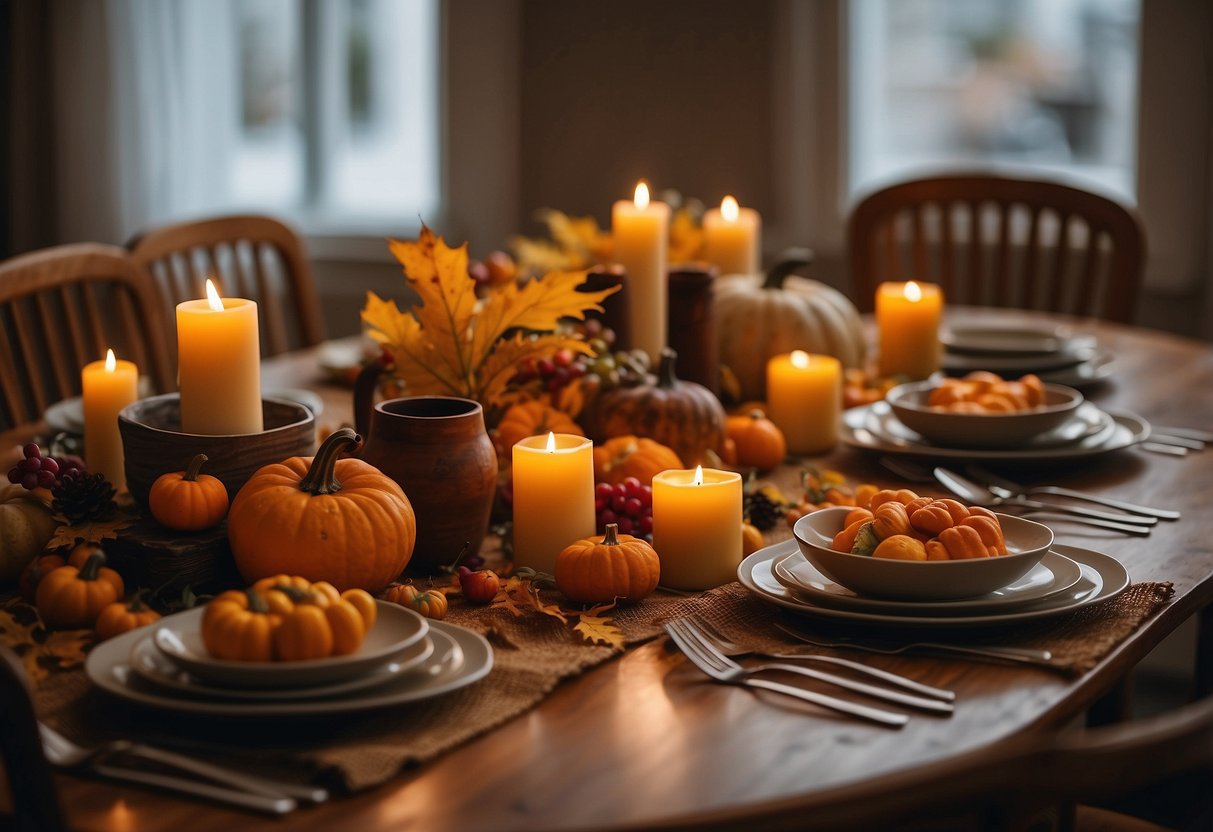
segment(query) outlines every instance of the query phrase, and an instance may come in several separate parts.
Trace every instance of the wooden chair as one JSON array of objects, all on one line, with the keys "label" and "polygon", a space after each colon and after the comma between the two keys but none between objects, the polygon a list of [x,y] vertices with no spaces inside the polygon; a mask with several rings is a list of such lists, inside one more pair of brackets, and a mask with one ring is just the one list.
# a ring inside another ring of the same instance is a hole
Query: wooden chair
[{"label": "wooden chair", "polygon": [[1128,323],[1133,318],[1145,255],[1144,232],[1135,212],[1108,198],[1059,183],[986,174],[968,174],[923,178],[892,185],[865,196],[851,211],[847,231],[853,297],[861,311],[872,311],[876,284],[888,280],[919,280],[940,284],[949,303],[1039,309]]},{"label": "wooden chair", "polygon": [[81,368],[87,363],[104,357],[107,348],[113,348],[118,357],[133,360],[160,393],[175,389],[174,372],[163,349],[165,342],[162,310],[153,284],[122,247],[84,242],[35,251],[0,263],[0,430],[37,421],[49,404],[81,393]]},{"label": "wooden chair", "polygon": [[215,278],[221,293],[256,300],[258,309],[263,357],[320,343],[325,338],[320,306],[309,262],[299,238],[287,225],[267,216],[248,215],[219,217],[170,225],[142,232],[127,243],[134,260],[152,275],[174,320],[177,302],[204,297],[205,278]]},{"label": "wooden chair", "polygon": [[43,753],[33,707],[20,661],[10,649],[0,646],[0,718],[0,749],[7,778],[11,818],[0,818],[0,827],[16,829],[20,832],[59,832],[67,829],[59,803],[52,773]]},{"label": "wooden chair", "polygon": [[1182,777],[1188,816],[1179,820],[1185,830],[1213,829],[1213,698],[1207,698],[1160,716],[1105,728],[1027,735],[932,765],[907,770],[851,786],[846,785],[799,800],[791,799],[695,816],[650,827],[662,830],[846,830],[869,829],[928,830],[1017,830],[1064,829],[1137,832],[1167,828],[1136,817],[1077,804],[1084,801],[1106,800]]}]

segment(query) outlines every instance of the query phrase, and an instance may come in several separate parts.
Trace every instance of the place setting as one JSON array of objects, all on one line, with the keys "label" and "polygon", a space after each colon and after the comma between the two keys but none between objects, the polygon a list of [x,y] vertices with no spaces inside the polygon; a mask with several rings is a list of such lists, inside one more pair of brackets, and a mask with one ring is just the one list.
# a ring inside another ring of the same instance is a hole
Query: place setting
[{"label": "place setting", "polygon": [[1035,373],[1045,382],[1075,387],[1093,385],[1111,377],[1116,372],[1115,363],[1111,355],[1100,347],[1094,335],[1077,332],[1067,326],[1036,326],[992,324],[983,326],[950,325],[941,330],[940,339],[943,349],[941,368],[947,375],[960,376],[973,371],[984,370],[1011,376]]}]

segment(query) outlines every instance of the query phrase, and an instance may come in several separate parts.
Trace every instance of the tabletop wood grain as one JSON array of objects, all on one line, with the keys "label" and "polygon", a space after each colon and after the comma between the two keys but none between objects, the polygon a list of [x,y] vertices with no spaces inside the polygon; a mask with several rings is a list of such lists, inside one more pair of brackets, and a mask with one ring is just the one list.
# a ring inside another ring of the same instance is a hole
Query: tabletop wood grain
[{"label": "tabletop wood grain", "polygon": [[[1132,539],[1058,524],[1057,540],[1110,553],[1125,563],[1134,581],[1173,581],[1176,591],[1173,601],[1089,673],[1071,680],[1043,670],[920,657],[870,657],[871,664],[958,691],[958,708],[950,719],[917,716],[901,731],[873,728],[738,688],[710,684],[663,640],[652,641],[560,687],[537,709],[417,770],[406,772],[378,788],[295,813],[284,820],[270,820],[132,788],[63,775],[58,784],[73,829],[96,830],[296,829],[441,829],[482,830],[652,827],[707,813],[744,811],[770,801],[796,799],[806,819],[840,787],[867,783],[877,795],[882,775],[938,761],[1026,732],[1055,728],[1070,719],[1109,688],[1177,625],[1213,601],[1213,513],[1206,508],[1213,486],[1212,450],[1178,459],[1131,449],[1092,460],[1013,471],[1019,479],[1060,484],[1183,511],[1181,522],[1161,523],[1148,539]],[[1102,407],[1130,410],[1160,424],[1208,428],[1213,422],[1213,348],[1200,342],[1120,325],[1081,323],[1118,362],[1114,378],[1089,394]],[[266,362],[265,385],[308,386],[321,392],[327,405],[320,424],[335,424],[349,416],[348,391],[320,385],[314,353],[298,353]],[[842,447],[821,461],[859,480],[897,484],[871,457]]]}]

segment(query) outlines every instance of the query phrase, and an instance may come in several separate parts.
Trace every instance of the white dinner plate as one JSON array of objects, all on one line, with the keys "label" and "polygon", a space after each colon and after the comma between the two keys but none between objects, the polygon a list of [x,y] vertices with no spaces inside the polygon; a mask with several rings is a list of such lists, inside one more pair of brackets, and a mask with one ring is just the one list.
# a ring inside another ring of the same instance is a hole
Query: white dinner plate
[{"label": "white dinner plate", "polygon": [[198,607],[165,617],[155,624],[151,637],[156,647],[172,662],[201,680],[214,686],[265,689],[334,684],[360,676],[392,660],[425,637],[429,628],[427,619],[409,609],[384,601],[377,601],[377,619],[357,651],[350,655],[322,659],[284,662],[249,662],[214,659],[208,654],[201,637],[201,621],[206,607]]},{"label": "white dinner plate", "polygon": [[971,449],[933,446],[921,441],[896,440],[890,436],[888,421],[898,422],[885,401],[852,408],[843,412],[839,441],[852,447],[890,454],[900,454],[972,461],[982,460],[1041,461],[1077,459],[1100,455],[1125,448],[1146,440],[1150,433],[1150,425],[1139,416],[1125,411],[1108,413],[1112,423],[1104,429],[1075,442],[1049,447],[1029,447],[1010,449]]},{"label": "white dinner plate", "polygon": [[870,612],[910,615],[939,615],[972,614],[1003,611],[1052,598],[1069,590],[1081,581],[1082,571],[1076,562],[1054,551],[1049,551],[1028,574],[1006,587],[981,597],[952,601],[898,601],[864,597],[832,581],[820,572],[798,550],[773,562],[772,568],[775,579],[798,596],[817,605]]},{"label": "white dinner plate", "polygon": [[806,616],[868,624],[913,627],[958,628],[1011,623],[1048,618],[1071,612],[1091,604],[1114,598],[1130,586],[1128,573],[1120,562],[1107,555],[1078,547],[1055,544],[1052,549],[1076,562],[1082,571],[1082,578],[1068,590],[1052,598],[1000,613],[937,616],[919,615],[902,615],[839,609],[813,604],[800,597],[776,580],[772,568],[775,562],[798,550],[796,540],[789,540],[761,549],[744,559],[738,569],[738,579],[749,590],[765,600]]},{"label": "white dinner plate", "polygon": [[238,699],[254,701],[279,701],[336,697],[384,684],[422,664],[434,653],[434,640],[428,636],[411,645],[391,660],[351,679],[333,684],[270,689],[234,688],[208,684],[176,665],[159,650],[149,637],[138,642],[131,651],[129,665],[135,674],[158,687],[199,697],[217,699]]},{"label": "white dinner plate", "polygon": [[947,373],[952,375],[977,371],[990,371],[1009,379],[1026,374],[1053,371],[1075,366],[1096,358],[1098,351],[1093,345],[1059,352],[1020,356],[963,354],[945,351],[941,359],[941,368]]},{"label": "white dinner plate", "polygon": [[940,340],[949,351],[956,353],[993,356],[1034,356],[1058,354],[1093,347],[1096,342],[1093,335],[1077,335],[1064,326],[1045,327],[969,326],[947,327],[940,334]]},{"label": "white dinner plate", "polygon": [[1038,374],[1043,382],[1059,384],[1079,388],[1089,387],[1112,376],[1116,370],[1116,363],[1112,356],[1106,353],[1099,353],[1092,359],[1070,367],[1044,372]]},{"label": "white dinner plate", "polygon": [[[1016,446],[1016,450],[1049,448],[1073,443],[1113,430],[1112,417],[1089,402],[1083,402],[1066,421],[1054,428],[1035,435]],[[864,426],[879,438],[896,443],[910,443],[934,447],[962,447],[961,443],[942,445],[932,442],[903,423],[889,405],[888,409],[873,407]],[[1009,446],[1004,442],[998,449],[1007,450]]]},{"label": "white dinner plate", "polygon": [[147,683],[131,670],[129,663],[130,650],[146,633],[136,630],[103,642],[91,651],[85,664],[87,677],[102,690],[133,703],[177,712],[226,717],[292,717],[353,712],[399,705],[440,696],[474,683],[488,674],[493,666],[492,648],[481,635],[462,627],[438,621],[429,630],[436,649],[432,657],[414,670],[400,675],[386,684],[336,698],[265,702],[225,701],[197,698],[162,689]]}]

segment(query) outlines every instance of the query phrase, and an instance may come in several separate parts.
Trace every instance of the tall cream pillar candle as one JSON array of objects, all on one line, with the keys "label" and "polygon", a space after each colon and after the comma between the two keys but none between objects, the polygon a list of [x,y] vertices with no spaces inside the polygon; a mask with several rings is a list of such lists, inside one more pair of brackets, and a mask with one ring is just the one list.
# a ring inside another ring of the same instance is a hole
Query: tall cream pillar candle
[{"label": "tall cream pillar candle", "polygon": [[749,208],[740,208],[734,196],[726,196],[719,209],[713,208],[705,212],[703,220],[704,259],[717,266],[721,275],[736,274],[757,274],[761,266],[761,218],[756,210]]},{"label": "tall cream pillar candle", "polygon": [[882,376],[904,374],[914,379],[925,379],[940,368],[942,350],[938,332],[943,308],[943,295],[938,285],[912,282],[888,282],[880,284],[877,289],[875,311],[878,328],[879,371]]},{"label": "tall cream pillar candle", "polygon": [[742,550],[742,478],[737,472],[698,468],[694,470],[666,470],[653,477],[653,546],[660,557],[661,585],[682,590],[705,590],[735,580]]},{"label": "tall cream pillar candle", "polygon": [[82,370],[82,393],[84,413],[84,461],[90,473],[101,473],[119,492],[125,489],[125,479],[123,446],[118,425],[118,413],[138,398],[138,370],[134,362],[116,359],[111,348],[105,359],[88,363]]},{"label": "tall cream pillar candle", "polygon": [[204,435],[236,435],[256,433],[263,431],[262,405],[260,386],[260,353],[257,308],[253,301],[236,298],[220,298],[211,281],[206,280],[208,299],[187,301],[176,306],[182,432]]},{"label": "tall cream pillar candle", "polygon": [[531,567],[537,571],[554,574],[556,558],[565,547],[578,540],[594,535],[596,528],[594,497],[593,442],[581,436],[549,433],[524,439],[515,444],[512,451],[513,501],[513,540],[515,565]]},{"label": "tall cream pillar candle", "polygon": [[841,418],[842,374],[840,361],[832,356],[809,354],[798,350],[791,353],[772,357],[767,363],[767,415],[784,433],[789,453],[798,455],[823,453],[833,448],[837,443]]},{"label": "tall cream pillar candle", "polygon": [[629,295],[628,305],[631,322],[631,346],[645,350],[656,365],[667,342],[667,264],[669,206],[659,201],[650,202],[647,183],[641,182],[637,185],[633,201],[622,200],[615,202],[612,211],[612,232],[615,261],[623,267],[626,273],[624,286]]}]

